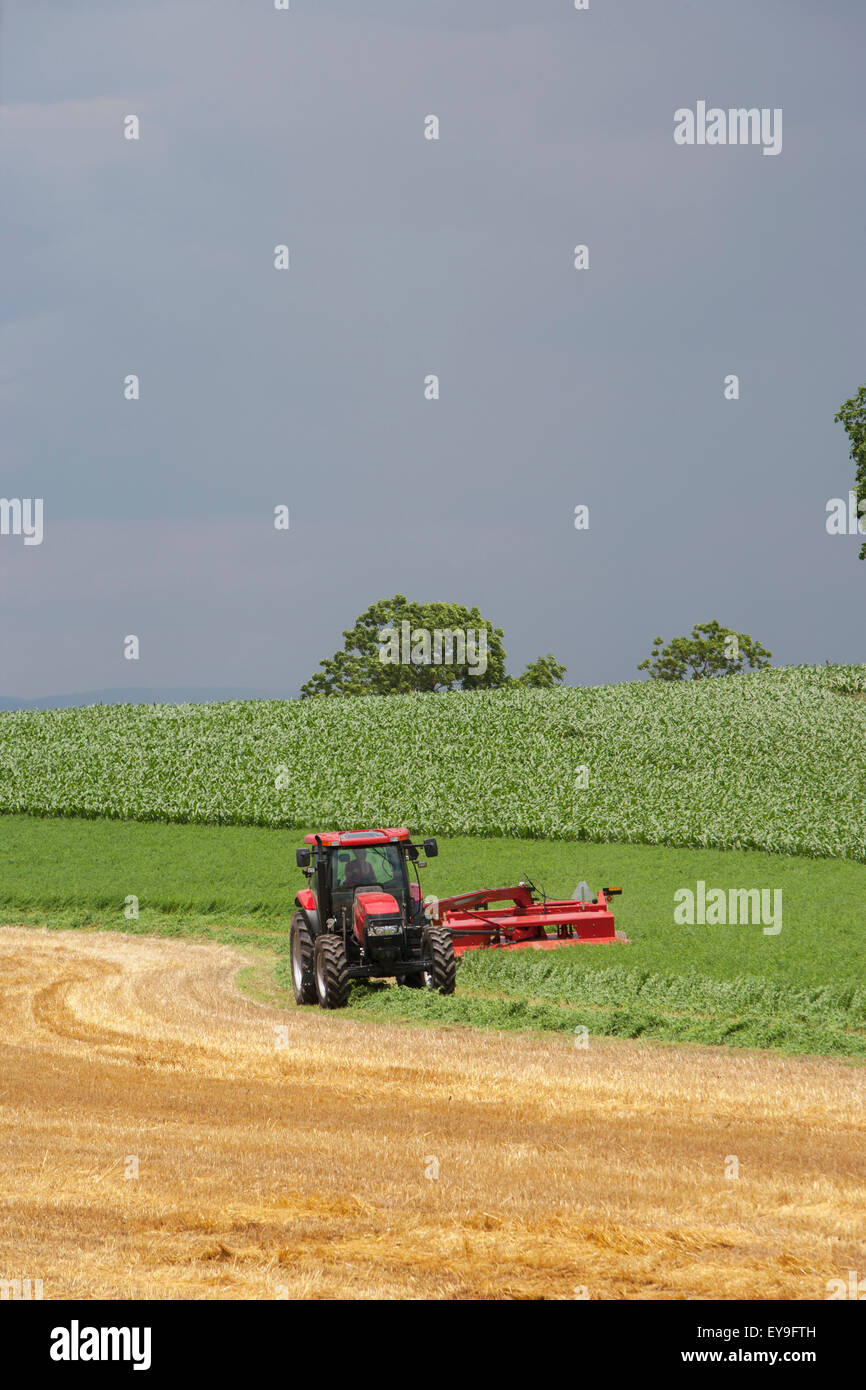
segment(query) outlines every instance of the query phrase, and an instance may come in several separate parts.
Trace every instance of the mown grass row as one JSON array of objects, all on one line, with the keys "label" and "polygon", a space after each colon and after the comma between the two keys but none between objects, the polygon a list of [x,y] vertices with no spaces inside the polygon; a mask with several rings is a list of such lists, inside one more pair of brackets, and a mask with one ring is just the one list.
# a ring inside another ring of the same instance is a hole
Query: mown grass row
[{"label": "mown grass row", "polygon": [[[694,973],[674,977],[617,968],[571,971],[566,967],[547,973],[535,955],[498,957],[495,952],[478,952],[461,960],[457,993],[452,998],[375,986],[354,990],[350,1012],[384,1019],[481,1026],[502,1029],[530,1029],[575,1034],[575,1046],[591,1045],[592,1037],[631,1038],[645,1037],[667,1041],[782,1049],[787,1052],[866,1059],[866,992],[852,984],[808,990],[790,988],[742,977],[724,983]],[[288,964],[276,966],[277,978],[289,989]]]}]

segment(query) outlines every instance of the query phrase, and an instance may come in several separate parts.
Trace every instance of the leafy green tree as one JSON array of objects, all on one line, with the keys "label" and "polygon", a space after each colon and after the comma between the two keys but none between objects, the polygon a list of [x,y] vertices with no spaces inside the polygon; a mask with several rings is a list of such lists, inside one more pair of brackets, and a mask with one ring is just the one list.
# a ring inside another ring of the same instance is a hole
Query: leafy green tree
[{"label": "leafy green tree", "polygon": [[[861,385],[855,396],[845,401],[834,417],[834,423],[842,423],[850,442],[850,456],[855,464],[855,480],[854,485],[858,515],[860,515],[860,504],[866,497],[866,385]],[[866,541],[860,548],[859,556],[861,560],[866,559]]]},{"label": "leafy green tree", "polygon": [[302,698],[324,695],[368,695],[456,689],[489,689],[512,685],[553,686],[567,670],[551,655],[537,660],[516,680],[506,674],[502,629],[483,617],[478,608],[446,603],[416,603],[399,594],[371,605],[344,634],[344,648],[319,664],[321,668],[301,689]]},{"label": "leafy green tree", "polygon": [[[301,690],[302,696],[342,694],[385,694],[475,687],[490,688],[505,684],[505,655],[502,630],[483,618],[478,608],[444,603],[416,603],[397,593],[393,598],[376,602],[360,615],[352,629],[344,631],[344,649],[320,663],[321,668]],[[437,630],[444,635],[438,652],[432,637]],[[454,634],[459,631],[464,635],[463,651]],[[450,652],[447,635],[451,633]],[[474,640],[464,641],[471,634]]]},{"label": "leafy green tree", "polygon": [[523,674],[514,680],[514,684],[522,686],[538,688],[551,688],[562,682],[567,670],[565,666],[557,662],[554,656],[548,652],[546,657],[540,657],[534,662],[529,664]]},{"label": "leafy green tree", "polygon": [[746,664],[755,669],[769,665],[772,654],[748,635],[723,628],[715,621],[694,626],[690,636],[675,638],[664,647],[662,637],[655,638],[651,655],[638,665],[638,670],[649,670],[652,678],[665,680],[700,679],[742,672]]}]

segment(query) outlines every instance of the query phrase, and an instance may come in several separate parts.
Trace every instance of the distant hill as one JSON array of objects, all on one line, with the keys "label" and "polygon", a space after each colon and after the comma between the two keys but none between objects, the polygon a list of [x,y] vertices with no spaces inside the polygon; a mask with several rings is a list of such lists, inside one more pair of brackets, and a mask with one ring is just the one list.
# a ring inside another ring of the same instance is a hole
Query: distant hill
[{"label": "distant hill", "polygon": [[300,692],[290,692],[283,694],[244,687],[182,687],[178,688],[115,688],[29,698],[19,697],[0,697],[0,711],[39,710],[79,707],[94,705],[144,704],[161,703],[169,704],[202,703],[220,701],[262,699],[297,699]]}]

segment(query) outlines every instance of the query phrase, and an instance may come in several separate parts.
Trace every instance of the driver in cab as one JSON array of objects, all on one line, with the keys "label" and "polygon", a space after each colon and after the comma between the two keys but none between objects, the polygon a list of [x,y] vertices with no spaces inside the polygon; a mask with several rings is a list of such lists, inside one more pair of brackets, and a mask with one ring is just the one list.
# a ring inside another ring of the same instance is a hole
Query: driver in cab
[{"label": "driver in cab", "polygon": [[354,858],[346,864],[344,879],[345,886],[352,889],[361,886],[377,884],[377,877],[373,865],[368,862],[366,848],[359,848],[354,851]]}]

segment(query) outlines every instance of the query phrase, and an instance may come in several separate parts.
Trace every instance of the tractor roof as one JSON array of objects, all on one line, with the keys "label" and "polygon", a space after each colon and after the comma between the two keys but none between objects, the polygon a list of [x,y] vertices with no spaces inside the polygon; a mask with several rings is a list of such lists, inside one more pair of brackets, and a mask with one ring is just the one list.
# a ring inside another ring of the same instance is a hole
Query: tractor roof
[{"label": "tractor roof", "polygon": [[[341,832],[320,832],[318,837],[326,847],[354,847],[369,846],[398,841],[406,841],[410,839],[409,829],[403,828],[386,828],[345,831]],[[304,843],[314,845],[317,839],[316,834],[307,834]]]}]

